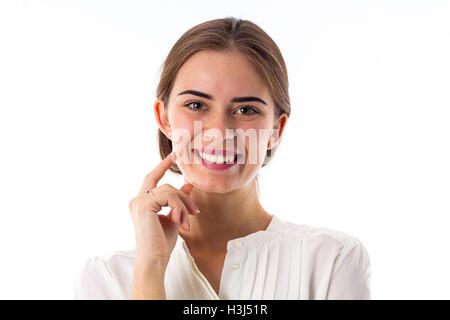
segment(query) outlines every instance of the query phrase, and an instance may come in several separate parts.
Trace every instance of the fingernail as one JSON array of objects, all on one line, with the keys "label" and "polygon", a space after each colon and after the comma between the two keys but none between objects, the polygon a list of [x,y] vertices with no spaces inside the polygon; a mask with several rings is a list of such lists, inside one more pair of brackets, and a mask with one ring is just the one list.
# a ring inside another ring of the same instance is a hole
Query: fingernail
[{"label": "fingernail", "polygon": [[195,213],[198,214],[200,213],[200,211],[198,207],[194,204],[192,204],[192,208]]}]

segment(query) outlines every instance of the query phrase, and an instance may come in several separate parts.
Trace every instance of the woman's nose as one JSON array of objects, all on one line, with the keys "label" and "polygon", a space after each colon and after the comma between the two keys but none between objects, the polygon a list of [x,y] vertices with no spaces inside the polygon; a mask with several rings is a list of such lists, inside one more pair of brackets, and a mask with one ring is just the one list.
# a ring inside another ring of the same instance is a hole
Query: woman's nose
[{"label": "woman's nose", "polygon": [[210,129],[217,130],[221,135],[224,140],[234,139],[236,132],[235,124],[231,121],[230,121],[224,116],[220,116],[222,117],[215,117],[215,119],[212,119],[205,124],[204,125],[204,129],[206,130]]},{"label": "woman's nose", "polygon": [[233,122],[227,115],[222,112],[218,112],[213,116],[212,116],[207,119],[205,124],[207,128],[213,128],[220,131],[225,135],[226,129],[233,129],[235,124]]}]

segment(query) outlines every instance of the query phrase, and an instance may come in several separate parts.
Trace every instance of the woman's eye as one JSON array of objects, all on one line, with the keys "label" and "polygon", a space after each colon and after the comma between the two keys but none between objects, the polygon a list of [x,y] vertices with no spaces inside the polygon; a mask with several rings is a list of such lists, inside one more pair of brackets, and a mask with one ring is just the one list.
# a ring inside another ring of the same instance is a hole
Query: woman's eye
[{"label": "woman's eye", "polygon": [[194,111],[196,111],[201,110],[200,106],[203,106],[202,103],[194,101],[189,101],[183,106],[185,106]]},{"label": "woman's eye", "polygon": [[[193,111],[200,111],[208,109],[201,102],[195,101],[189,101],[184,104],[184,106]],[[238,109],[237,109],[236,113],[240,114],[247,115],[259,114],[260,112],[255,108],[251,106],[243,106]]]},{"label": "woman's eye", "polygon": [[240,107],[237,111],[238,113],[246,115],[258,114],[259,112],[258,110],[250,106],[242,106],[244,107]]}]

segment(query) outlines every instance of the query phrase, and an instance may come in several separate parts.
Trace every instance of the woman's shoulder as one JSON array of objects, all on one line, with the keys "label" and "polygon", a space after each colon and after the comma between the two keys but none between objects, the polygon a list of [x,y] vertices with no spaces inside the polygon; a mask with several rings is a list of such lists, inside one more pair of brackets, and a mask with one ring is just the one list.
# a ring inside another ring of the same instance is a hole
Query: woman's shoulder
[{"label": "woman's shoulder", "polygon": [[296,239],[304,244],[311,246],[318,247],[322,246],[323,247],[333,248],[340,250],[345,247],[349,248],[350,247],[363,246],[359,238],[356,236],[348,232],[328,227],[309,224],[303,224],[278,218],[274,229],[284,237]]},{"label": "woman's shoulder", "polygon": [[96,267],[104,267],[104,269],[110,273],[113,278],[115,273],[122,271],[128,271],[129,268],[134,266],[135,261],[136,257],[136,251],[133,247],[133,249],[128,249],[112,250],[108,252],[102,254],[89,256],[85,261],[84,266],[89,268],[89,265],[91,268]]},{"label": "woman's shoulder", "polygon": [[135,248],[128,250],[117,250],[98,255],[92,255],[85,258],[76,276],[75,291],[75,295],[76,299],[122,299],[128,295],[126,283],[131,279],[135,261]]},{"label": "woman's shoulder", "polygon": [[133,247],[132,249],[127,249],[113,250],[106,253],[105,254],[96,256],[97,258],[101,259],[107,263],[111,265],[113,265],[118,261],[134,261],[136,258],[136,251]]}]

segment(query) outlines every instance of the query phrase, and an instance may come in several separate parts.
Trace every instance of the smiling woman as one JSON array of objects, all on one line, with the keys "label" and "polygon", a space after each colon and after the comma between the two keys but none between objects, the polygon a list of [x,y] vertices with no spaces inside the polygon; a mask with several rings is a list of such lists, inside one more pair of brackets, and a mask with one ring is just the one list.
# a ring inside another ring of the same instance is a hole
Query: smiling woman
[{"label": "smiling woman", "polygon": [[[260,28],[252,22],[229,17],[205,22],[194,27],[181,36],[167,56],[157,90],[154,108],[155,119],[158,125],[159,149],[162,160],[145,178],[137,197],[130,201],[129,207],[136,235],[136,249],[116,252],[88,259],[79,274],[76,290],[77,297],[83,299],[370,299],[370,263],[367,251],[358,239],[340,231],[283,221],[275,215],[263,210],[257,190],[258,171],[269,162],[279,144],[291,112],[289,96],[287,71],[281,52],[273,40]],[[168,170],[183,175],[185,184],[179,189],[167,184],[156,185]],[[165,205],[171,208],[167,215],[157,214]]]},{"label": "smiling woman", "polygon": [[[230,18],[228,19],[219,19],[205,22],[190,29],[176,42],[165,61],[160,82],[156,91],[157,98],[163,100],[165,106],[169,106],[169,99],[173,91],[175,80],[179,76],[181,69],[186,69],[186,63],[192,56],[197,55],[196,60],[201,60],[205,63],[210,62],[216,71],[217,64],[213,56],[204,60],[204,51],[217,53],[237,51],[235,57],[247,60],[244,70],[230,70],[240,68],[232,58],[222,71],[234,76],[234,87],[244,86],[239,92],[250,93],[252,89],[244,90],[245,86],[251,86],[265,87],[265,95],[269,96],[267,100],[272,102],[274,117],[278,117],[283,114],[289,118],[291,111],[288,87],[287,69],[281,53],[277,45],[261,28],[249,21]],[[208,74],[200,74],[201,69],[197,69],[188,75],[186,86],[187,90],[180,90],[179,95],[187,94],[196,98],[200,97],[213,102],[214,98],[211,94],[192,89],[192,82],[205,84],[214,79],[208,79]],[[172,142],[163,131],[159,131],[158,135],[161,155],[163,158],[172,151]],[[256,102],[265,112],[269,108],[268,103],[256,95],[256,97],[234,97],[228,102],[233,103]],[[266,155],[262,167],[267,164],[277,149],[276,145],[266,149]],[[182,173],[175,164],[170,170],[174,172]],[[254,84],[255,79],[260,80],[259,84]],[[249,77],[253,80],[248,82]],[[218,77],[222,77],[223,73]]]}]

